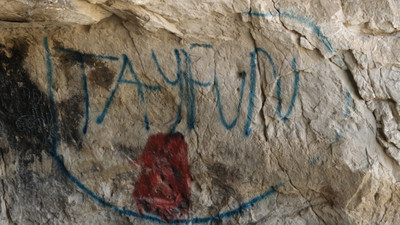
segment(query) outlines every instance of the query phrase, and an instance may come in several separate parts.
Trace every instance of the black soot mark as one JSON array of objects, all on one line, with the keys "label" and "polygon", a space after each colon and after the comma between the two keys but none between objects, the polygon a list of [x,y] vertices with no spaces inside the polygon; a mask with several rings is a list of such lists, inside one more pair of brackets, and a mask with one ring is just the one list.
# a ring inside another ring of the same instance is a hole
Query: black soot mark
[{"label": "black soot mark", "polygon": [[234,168],[232,169],[227,168],[224,164],[217,162],[207,166],[208,171],[212,178],[213,193],[210,198],[216,203],[210,208],[209,212],[212,214],[218,214],[221,207],[228,204],[231,197],[232,197],[240,201],[243,199],[232,187],[232,182],[238,182],[241,176],[240,171]]},{"label": "black soot mark", "polygon": [[84,106],[83,104],[84,100],[83,96],[77,96],[72,97],[69,99],[62,102],[58,105],[59,111],[61,118],[61,133],[63,140],[70,144],[75,146],[78,151],[82,148],[82,122],[84,114]]},{"label": "black soot mark", "polygon": [[88,74],[88,80],[91,82],[95,83],[95,84],[108,90],[110,90],[111,85],[112,85],[115,73],[106,66],[106,64],[99,59],[97,59],[90,57],[86,57],[85,59],[85,63],[90,66],[91,66],[91,69]]},{"label": "black soot mark", "polygon": [[[76,64],[77,65],[79,65],[79,55],[77,54],[66,52],[64,52],[59,56],[60,64],[63,68],[65,71],[70,72],[70,68]],[[57,51],[54,53],[58,53]]]},{"label": "black soot mark", "polygon": [[[80,68],[81,60],[81,56],[85,67],[85,73],[90,83],[95,84],[108,90],[110,90],[112,84],[116,73],[107,67],[106,63],[101,59],[95,58],[91,56],[76,52],[77,53],[69,52],[63,52],[59,55],[59,59],[64,71],[66,71],[67,80],[71,80],[73,78],[70,76],[76,76],[76,74],[71,72],[71,67],[78,65]],[[77,75],[82,76],[81,73]],[[62,46],[60,43],[58,46]]]},{"label": "black soot mark", "polygon": [[38,87],[29,79],[29,74],[23,67],[23,63],[29,49],[29,45],[23,41],[15,40],[13,48],[7,49],[2,45],[0,45],[0,121],[8,138],[8,141],[12,148],[19,150],[23,154],[28,154],[32,157],[22,157],[25,164],[33,161],[33,155],[37,155],[41,161],[41,153],[44,148],[50,154],[50,136],[52,116],[51,116],[48,97],[40,91]]},{"label": "black soot mark", "polygon": [[[8,48],[0,43],[0,120],[1,138],[8,140],[3,142],[0,151],[0,156],[6,155],[6,165],[10,166],[9,172],[14,176],[7,176],[3,179],[10,187],[14,187],[13,191],[14,201],[15,205],[22,205],[28,202],[32,202],[42,209],[38,211],[35,207],[25,207],[21,215],[21,218],[29,217],[28,220],[35,224],[39,224],[46,215],[60,213],[58,209],[66,208],[69,203],[65,200],[73,191],[75,186],[68,178],[62,169],[55,163],[51,163],[51,174],[40,171],[32,171],[33,163],[40,162],[39,165],[45,165],[53,154],[51,147],[50,140],[53,120],[48,96],[37,87],[30,79],[28,71],[24,69],[23,65],[28,53],[29,47],[25,39],[13,39],[13,47]],[[43,204],[50,204],[44,208]],[[43,60],[43,66],[45,66],[45,60]]]}]

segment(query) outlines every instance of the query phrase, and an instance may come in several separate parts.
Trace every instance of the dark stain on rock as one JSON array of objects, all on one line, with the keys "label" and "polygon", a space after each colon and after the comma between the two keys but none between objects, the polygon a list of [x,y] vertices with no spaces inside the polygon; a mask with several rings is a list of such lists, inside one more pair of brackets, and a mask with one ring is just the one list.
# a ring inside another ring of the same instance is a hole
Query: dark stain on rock
[{"label": "dark stain on rock", "polygon": [[84,100],[83,96],[74,96],[69,99],[62,102],[58,105],[59,111],[61,118],[60,125],[61,135],[63,140],[75,146],[79,151],[82,147],[82,122],[84,114],[84,108],[83,104]]},{"label": "dark stain on rock", "polygon": [[4,148],[0,147],[0,157],[2,157],[9,152],[9,149],[8,148]]},{"label": "dark stain on rock", "polygon": [[[102,61],[102,59],[95,58],[90,56],[83,55],[83,60],[85,67],[85,73],[88,79],[89,83],[95,84],[108,90],[110,90],[115,74],[112,70],[107,67],[106,63]],[[71,76],[76,76],[77,74],[71,72],[71,67],[76,66],[80,67],[81,65],[80,53],[75,53],[63,52],[58,56],[61,66],[62,64],[63,69],[68,80],[72,80],[74,78]],[[81,80],[82,74],[78,74]]]},{"label": "dark stain on rock", "polygon": [[64,52],[60,54],[59,58],[61,65],[62,65],[66,68],[68,68],[78,63],[79,63],[79,55],[74,53],[66,52]]},{"label": "dark stain on rock", "polygon": [[[51,174],[39,173],[32,171],[33,162],[46,163],[51,159],[52,154],[50,141],[52,116],[50,106],[50,102],[45,92],[43,92],[30,80],[28,72],[23,67],[24,61],[28,53],[29,47],[25,39],[14,39],[12,47],[7,48],[0,43],[0,116],[1,142],[0,155],[7,166],[7,172],[10,176],[4,176],[4,183],[8,186],[12,188],[10,193],[13,201],[9,208],[10,211],[14,210],[15,206],[31,203],[36,203],[35,207],[26,207],[17,215],[24,221],[29,221],[33,224],[40,224],[49,215],[58,215],[65,217],[65,213],[59,211],[68,207],[68,197],[73,191],[75,187],[55,161],[51,161]],[[36,210],[38,206],[41,210]]]},{"label": "dark stain on rock", "polygon": [[333,187],[328,186],[324,186],[321,190],[321,192],[322,196],[326,199],[328,204],[331,206],[337,205],[338,203],[337,196],[339,195],[331,188]]},{"label": "dark stain on rock", "polygon": [[141,151],[141,149],[136,147],[132,147],[126,146],[122,144],[117,144],[117,148],[120,153],[125,157],[126,157],[131,160],[137,160],[139,158]]},{"label": "dark stain on rock", "polygon": [[97,59],[90,57],[86,57],[85,60],[85,64],[89,65],[91,68],[89,72],[88,73],[88,80],[93,83],[108,90],[110,90],[111,85],[112,85],[115,74],[115,73],[106,66],[106,64],[99,59]]},{"label": "dark stain on rock", "polygon": [[[15,40],[12,48],[8,49],[4,48],[0,48],[0,124],[2,128],[1,132],[6,134],[8,142],[12,148],[20,151],[28,155],[19,157],[23,163],[28,164],[34,161],[33,156],[37,156],[41,160],[43,150],[48,154],[52,154],[51,150],[50,139],[52,116],[50,108],[50,102],[48,98],[29,78],[29,74],[23,67],[23,63],[29,49],[29,45],[21,40]],[[80,149],[82,146],[81,122],[84,114],[83,104],[83,97],[76,96],[64,101],[59,104],[59,113],[62,118],[60,121],[60,130],[64,140]]]},{"label": "dark stain on rock", "polygon": [[59,51],[54,51],[55,56],[58,56],[58,59],[60,63],[60,66],[64,72],[65,75],[67,79],[67,81],[70,81],[75,82],[82,79],[81,76],[81,74],[76,74],[75,70],[71,70],[72,67],[76,65],[77,66],[79,67],[79,58],[78,54],[71,53],[65,52],[60,53]]},{"label": "dark stain on rock", "polygon": [[[18,196],[15,200],[14,204],[22,205],[33,202],[42,210],[38,210],[34,207],[27,207],[20,216],[27,218],[34,224],[41,224],[48,214],[55,214],[60,215],[64,213],[59,211],[66,208],[70,205],[67,200],[69,195],[72,194],[75,188],[73,183],[68,181],[65,173],[60,169],[56,163],[52,163],[52,172],[49,176],[45,176],[32,171],[27,168],[18,168],[18,174],[14,179],[10,180],[8,184],[15,188],[15,195]],[[59,190],[61,186],[63,190]]]},{"label": "dark stain on rock", "polygon": [[[42,149],[46,149],[48,154],[50,151],[50,139],[51,123],[52,119],[50,110],[48,97],[40,91],[36,85],[29,79],[29,75],[23,67],[23,63],[29,49],[29,45],[22,40],[14,40],[14,44],[12,48],[8,49],[4,48],[0,49],[0,121],[8,138],[8,142],[12,148],[19,150],[23,154],[30,154],[38,156],[40,161]],[[21,163],[28,163],[32,162],[31,158],[29,157]]]},{"label": "dark stain on rock", "polygon": [[222,179],[219,178],[224,177],[224,179],[223,180],[225,185],[230,186],[232,186],[227,183],[232,182],[240,181],[243,177],[243,176],[238,168],[234,168],[230,169],[225,166],[224,164],[217,162],[210,165],[207,167],[212,177],[215,178],[215,182],[221,182]]},{"label": "dark stain on rock", "polygon": [[241,202],[241,197],[232,187],[232,183],[239,180],[242,174],[237,169],[233,170],[228,169],[224,164],[218,162],[211,165],[207,166],[209,173],[212,178],[212,182],[213,192],[211,198],[215,204],[209,208],[211,215],[218,214],[221,207],[227,205],[229,202],[230,197],[234,197],[236,199]]}]

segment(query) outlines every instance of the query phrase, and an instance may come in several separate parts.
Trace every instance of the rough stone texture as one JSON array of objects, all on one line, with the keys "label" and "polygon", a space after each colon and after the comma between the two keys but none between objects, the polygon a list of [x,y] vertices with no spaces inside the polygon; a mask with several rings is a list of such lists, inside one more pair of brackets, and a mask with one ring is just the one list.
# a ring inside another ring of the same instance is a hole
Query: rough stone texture
[{"label": "rough stone texture", "polygon": [[[399,2],[394,0],[275,0],[217,0],[202,1],[150,0],[0,0],[0,224],[155,224],[159,223],[206,224],[398,224],[400,195],[400,74]],[[190,180],[184,185],[171,183],[186,180],[185,163],[190,167]],[[147,194],[141,180],[154,184]],[[184,141],[177,142],[169,137],[178,137],[177,132],[183,135]],[[148,137],[161,133],[157,142]],[[141,196],[135,195],[135,187],[140,186]],[[149,204],[138,207],[138,199]],[[186,195],[186,185],[190,185],[190,195]],[[180,199],[188,197],[190,206]],[[150,157],[142,154],[145,148]],[[187,143],[187,148],[178,143]]]}]

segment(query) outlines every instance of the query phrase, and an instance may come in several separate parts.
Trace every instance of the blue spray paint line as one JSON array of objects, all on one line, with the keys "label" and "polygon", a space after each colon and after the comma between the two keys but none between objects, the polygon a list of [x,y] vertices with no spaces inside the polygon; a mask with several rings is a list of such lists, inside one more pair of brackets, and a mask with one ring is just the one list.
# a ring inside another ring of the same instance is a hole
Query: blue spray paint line
[{"label": "blue spray paint line", "polygon": [[246,123],[244,132],[245,136],[249,136],[251,132],[251,126],[252,116],[254,107],[254,103],[256,84],[256,72],[257,68],[256,64],[257,58],[257,52],[261,52],[266,55],[270,63],[273,70],[274,79],[276,76],[277,78],[277,74],[274,63],[272,59],[272,58],[268,52],[261,48],[256,48],[255,51],[251,52],[250,55],[251,59],[250,64],[251,69],[250,76],[250,87],[249,98],[248,111]]},{"label": "blue spray paint line", "polygon": [[350,114],[350,108],[352,107],[353,103],[353,98],[352,98],[350,93],[347,89],[346,92],[346,103],[345,108],[344,117],[348,117]]},{"label": "blue spray paint line", "polygon": [[[214,68],[214,82],[217,100],[218,111],[220,119],[224,127],[229,130],[233,129],[236,125],[239,117],[240,108],[241,108],[244,91],[246,74],[245,71],[243,77],[242,75],[241,89],[240,93],[239,102],[236,112],[236,116],[232,122],[228,123],[223,113],[223,105],[221,102],[220,90],[217,75],[216,68]],[[192,44],[189,49],[192,49],[196,47],[200,47],[205,48],[214,49],[212,45],[208,44]]]},{"label": "blue spray paint line", "polygon": [[186,57],[186,67],[182,74],[183,75],[186,100],[187,112],[187,125],[189,129],[190,130],[194,129],[195,125],[196,117],[196,102],[195,93],[193,90],[194,86],[191,82],[190,84],[187,71],[188,69],[188,61]]},{"label": "blue spray paint line", "polygon": [[[190,55],[183,49],[179,50],[175,49],[174,51],[177,63],[177,75],[175,80],[170,80],[165,74],[161,67],[153,50],[152,51],[152,57],[158,71],[162,76],[165,82],[170,85],[179,87],[179,96],[180,98],[178,106],[178,114],[176,119],[172,127],[172,132],[174,132],[177,125],[181,122],[182,116],[182,105],[185,97],[187,109],[187,125],[190,130],[194,129],[195,125],[196,115],[196,106],[195,85],[203,87],[207,87],[211,85],[211,82],[203,83],[198,81],[193,78],[193,74],[191,69],[192,63]],[[183,72],[181,68],[182,67],[181,63],[180,52],[185,56],[185,69]]]},{"label": "blue spray paint line", "polygon": [[48,39],[46,36],[44,39],[45,54],[46,58],[47,77],[48,81],[48,85],[47,90],[49,94],[50,105],[51,113],[51,120],[52,124],[50,133],[51,135],[51,144],[53,147],[57,145],[58,133],[58,125],[57,121],[58,115],[56,108],[55,101],[52,89],[54,84],[52,71],[53,71],[50,51],[48,43]]},{"label": "blue spray paint line", "polygon": [[[262,17],[266,18],[269,17],[280,16],[295,20],[304,24],[311,28],[312,30],[322,42],[329,52],[333,53],[334,51],[331,45],[327,39],[322,33],[319,27],[310,20],[304,17],[296,15],[292,13],[283,12],[275,13],[273,12],[269,13],[249,12],[243,12],[243,14],[252,16],[257,17]],[[277,108],[277,112],[279,117],[286,121],[291,112],[293,108],[297,93],[298,89],[299,73],[296,69],[295,59],[293,59],[292,64],[292,68],[294,71],[295,80],[294,83],[294,90],[292,96],[290,105],[287,113],[283,117],[281,112],[282,104],[281,91],[280,93],[281,82],[280,77],[277,81],[276,94],[279,102]],[[278,77],[273,65],[273,72],[275,79]],[[266,54],[272,66],[273,64],[271,57],[267,54]],[[264,55],[267,52],[263,50]]]},{"label": "blue spray paint line", "polygon": [[77,54],[78,56],[78,61],[79,61],[82,74],[82,81],[84,93],[85,105],[85,120],[83,130],[83,134],[85,134],[87,133],[89,118],[89,106],[90,104],[89,99],[89,95],[87,82],[87,78],[85,70],[84,59],[82,54]]},{"label": "blue spray paint line", "polygon": [[196,101],[195,90],[194,86],[197,85],[203,87],[207,87],[211,85],[211,83],[203,83],[194,79],[191,67],[192,69],[192,63],[190,55],[185,51],[186,50],[180,49],[181,53],[185,56],[185,70],[182,74],[185,81],[185,85],[187,105],[187,124],[190,130],[194,129],[195,125],[196,117]]},{"label": "blue spray paint line", "polygon": [[299,71],[297,71],[296,66],[296,62],[294,58],[293,57],[292,64],[292,68],[294,72],[294,86],[292,95],[289,107],[287,112],[283,117],[281,112],[282,106],[281,87],[281,79],[280,77],[277,81],[276,90],[277,99],[278,97],[277,113],[280,118],[282,118],[282,120],[286,122],[288,119],[287,117],[290,115],[293,109],[295,101],[296,101],[296,97],[298,93],[299,81]]},{"label": "blue spray paint line", "polygon": [[[80,181],[76,177],[72,175],[66,167],[61,157],[58,153],[57,148],[59,139],[58,132],[58,114],[52,88],[54,83],[53,78],[53,72],[50,51],[48,44],[48,38],[44,37],[44,45],[46,53],[47,81],[48,79],[48,92],[50,103],[50,109],[52,117],[51,136],[51,146],[54,156],[56,162],[60,168],[72,182],[93,199],[102,205],[111,209],[123,215],[131,216],[159,223],[168,223],[158,218],[153,216],[140,214],[136,212],[118,207],[108,202],[104,199],[100,197],[89,189]],[[278,188],[284,184],[280,183],[260,195],[241,205],[235,209],[212,217],[192,218],[172,221],[173,224],[188,223],[196,223],[194,224],[206,223],[212,221],[216,221],[222,218],[231,217],[253,206],[257,203],[267,198],[276,192]]]},{"label": "blue spray paint line", "polygon": [[335,52],[334,51],[330,43],[327,39],[323,34],[318,26],[310,20],[308,18],[290,13],[285,12],[273,13],[275,12],[268,13],[252,12],[248,11],[250,12],[243,12],[243,14],[256,17],[262,17],[266,18],[269,17],[280,16],[295,20],[304,24],[311,28],[312,30],[322,42],[328,50],[331,53]]},{"label": "blue spray paint line", "polygon": [[270,54],[265,50],[261,48],[256,48],[255,52],[258,54],[260,52],[264,54],[267,58],[272,68],[273,76],[275,80],[278,76],[276,68],[272,58]]},{"label": "blue spray paint line", "polygon": [[213,46],[209,44],[203,44],[193,43],[195,44],[191,44],[189,49],[192,49],[196,47],[208,48],[213,49]]},{"label": "blue spray paint line", "polygon": [[225,218],[229,218],[240,213],[249,208],[254,207],[255,204],[265,199],[273,194],[277,191],[277,189],[283,185],[282,183],[281,183],[274,186],[270,189],[256,197],[242,204],[238,207],[232,210],[217,215],[212,217],[196,218],[189,219],[183,220],[175,220],[170,223],[176,224],[183,223],[200,223],[215,222]]},{"label": "blue spray paint line", "polygon": [[246,122],[244,130],[244,134],[245,136],[249,136],[251,132],[251,123],[253,114],[254,106],[254,102],[256,86],[256,59],[257,55],[256,51],[254,51],[250,53],[251,60],[250,63],[251,68],[250,77],[250,87],[249,96],[248,111],[246,119]]},{"label": "blue spray paint line", "polygon": [[275,12],[264,13],[256,12],[246,11],[248,12],[243,12],[244,15],[247,15],[257,17],[263,17],[265,18],[277,16],[280,14]]},{"label": "blue spray paint line", "polygon": [[280,16],[281,16],[296,20],[305,24],[312,28],[313,31],[323,43],[330,53],[333,53],[334,51],[330,43],[327,39],[323,34],[318,26],[316,25],[310,20],[304,17],[289,13],[285,12],[280,12]]},{"label": "blue spray paint line", "polygon": [[178,65],[177,66],[178,70],[176,79],[173,81],[172,81],[166,76],[161,67],[157,59],[157,57],[153,49],[151,50],[152,54],[152,58],[156,66],[158,71],[162,76],[164,80],[167,84],[169,84],[173,86],[177,85],[178,81],[179,83],[180,67],[180,58],[178,50],[175,49],[175,53],[176,59]]},{"label": "blue spray paint line", "polygon": [[[236,126],[238,119],[243,97],[245,84],[246,73],[244,71],[244,75],[242,77],[241,88],[239,102],[236,112],[236,116],[231,123],[228,123],[223,113],[223,106],[221,102],[221,98],[219,85],[217,76],[216,75],[216,67],[214,70],[214,82],[217,100],[218,111],[220,119],[224,127],[229,130],[233,129]],[[190,50],[196,47],[200,47],[205,48],[214,49],[213,45],[207,44],[199,44],[195,43],[190,46]],[[209,86],[210,84],[211,83],[206,83],[204,84],[197,81],[194,81],[195,84],[201,86]]]},{"label": "blue spray paint line", "polygon": [[289,107],[287,112],[283,117],[282,114],[282,106],[281,85],[281,78],[278,78],[278,76],[276,68],[272,58],[270,54],[265,50],[261,48],[256,48],[256,53],[262,52],[267,58],[272,68],[272,71],[274,79],[277,79],[276,88],[276,96],[278,100],[278,104],[276,110],[278,117],[282,119],[285,123],[288,119],[287,117],[290,115],[293,109],[296,98],[298,92],[299,78],[299,73],[296,68],[296,62],[294,58],[292,61],[292,68],[294,72],[294,88]]},{"label": "blue spray paint line", "polygon": [[230,130],[236,126],[239,115],[240,109],[242,104],[243,92],[244,94],[245,82],[246,75],[245,71],[243,77],[242,75],[241,89],[240,93],[239,102],[236,112],[236,116],[232,122],[230,123],[227,122],[223,113],[223,106],[221,102],[220,92],[218,80],[215,74],[214,78],[214,81],[217,99],[218,110],[220,118],[222,123],[226,129]]},{"label": "blue spray paint line", "polygon": [[[296,62],[294,58],[292,61],[292,68],[294,71],[294,88],[290,103],[288,110],[284,116],[282,116],[282,107],[281,84],[281,78],[278,78],[277,71],[275,65],[271,56],[267,51],[261,48],[256,48],[254,52],[251,53],[251,75],[253,75],[254,80],[256,76],[256,61],[258,53],[263,53],[267,58],[271,66],[274,79],[277,79],[276,90],[276,96],[278,100],[276,111],[279,118],[286,122],[293,109],[296,98],[298,92],[299,80],[299,73],[296,68]],[[250,134],[250,127],[252,115],[252,110],[254,106],[252,102],[249,101],[249,112],[247,120],[248,122],[246,125],[245,135]],[[254,98],[255,86],[255,80],[254,81],[251,82],[252,85],[254,82],[254,87],[251,87],[250,92],[250,100]]]},{"label": "blue spray paint line", "polygon": [[95,58],[104,59],[115,61],[119,60],[118,59],[117,57],[109,56],[98,55],[94,54],[84,53],[70,49],[62,48],[57,48],[58,51],[67,52],[65,53],[75,54],[77,58],[80,65],[82,79],[82,83],[84,94],[85,115],[85,119],[83,129],[82,131],[84,135],[85,134],[87,133],[89,118],[90,118],[90,113],[89,109],[90,103],[88,86],[87,81],[87,77],[85,69],[85,64],[84,57],[91,57]]},{"label": "blue spray paint line", "polygon": [[149,220],[154,222],[158,222],[162,223],[163,221],[158,218],[140,214],[136,212],[128,210],[125,210],[113,205],[100,197],[90,190],[75,177],[71,174],[65,166],[61,157],[58,153],[57,147],[59,139],[58,132],[58,113],[54,96],[52,88],[54,84],[53,77],[53,71],[50,51],[48,43],[48,37],[44,37],[44,42],[46,62],[47,74],[48,85],[47,89],[49,97],[50,105],[50,111],[52,116],[51,137],[51,145],[52,151],[54,155],[55,160],[62,172],[76,185],[92,198],[103,206],[111,208],[118,212],[128,215]]},{"label": "blue spray paint line", "polygon": [[182,74],[184,79],[185,85],[185,90],[187,106],[187,125],[190,130],[194,129],[195,125],[196,117],[196,98],[194,88],[194,86],[192,82],[190,82],[191,71],[191,60],[187,53],[186,55],[185,55],[185,51],[181,49],[181,51],[185,56],[185,65],[185,69]]},{"label": "blue spray paint line", "polygon": [[98,123],[96,124],[101,124],[103,121],[107,113],[111,103],[113,100],[115,94],[121,82],[122,77],[126,68],[126,63],[124,62],[119,75],[118,78],[117,82],[113,90],[112,90],[111,94],[107,100],[104,108],[100,116],[98,116],[96,122]]},{"label": "blue spray paint line", "polygon": [[[188,75],[189,83],[190,85],[194,85],[193,84],[203,87],[207,87],[211,85],[211,82],[208,82],[204,83],[194,79],[193,76],[193,74],[191,69],[192,67],[192,63],[190,55],[184,50],[182,48],[181,51],[184,54],[185,58],[186,67],[186,71],[189,76]],[[193,88],[194,91],[194,87],[192,86]]]},{"label": "blue spray paint line", "polygon": [[[148,118],[147,109],[145,100],[144,95],[144,90],[142,89],[147,89],[152,91],[156,91],[160,90],[160,86],[150,85],[145,84],[141,82],[137,76],[129,59],[125,54],[122,55],[123,59],[123,65],[116,84],[110,95],[110,96],[107,100],[104,108],[100,116],[99,115],[96,121],[98,124],[102,123],[106,115],[115,95],[116,91],[118,90],[120,82],[121,83],[135,85],[137,89],[144,112],[144,119],[146,131],[150,129]],[[123,79],[123,75],[125,74],[126,67],[128,67],[129,71],[132,76],[133,80],[134,81],[130,80]]]},{"label": "blue spray paint line", "polygon": [[176,128],[179,123],[181,122],[182,118],[182,104],[184,96],[184,89],[182,79],[181,64],[181,60],[179,52],[179,50],[175,49],[174,48],[174,52],[176,60],[177,66],[177,70],[176,79],[172,81],[166,76],[159,63],[156,56],[155,52],[152,50],[152,58],[156,66],[158,71],[161,75],[166,83],[172,86],[177,86],[178,84],[179,92],[179,99],[177,115],[171,129],[171,133],[175,133]]}]

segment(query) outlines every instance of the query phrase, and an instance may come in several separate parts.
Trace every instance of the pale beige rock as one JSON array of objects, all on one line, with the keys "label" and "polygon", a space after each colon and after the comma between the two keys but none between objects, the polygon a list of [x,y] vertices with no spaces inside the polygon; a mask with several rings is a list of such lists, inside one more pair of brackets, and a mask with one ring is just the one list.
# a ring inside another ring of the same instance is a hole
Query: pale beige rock
[{"label": "pale beige rock", "polygon": [[110,16],[110,13],[100,7],[81,0],[32,0],[34,1],[26,0],[0,0],[0,20],[14,22],[47,22],[52,21],[52,23],[69,24],[79,24],[86,25],[96,23],[105,18]]},{"label": "pale beige rock", "polygon": [[[17,1],[2,0],[0,4],[0,148],[0,224],[157,224],[151,220],[137,217],[139,209],[132,194],[143,167],[136,162],[151,135],[159,133],[181,132],[187,142],[191,181],[189,214],[182,217],[195,224],[195,218],[216,218],[216,224],[397,224],[400,220],[398,211],[400,170],[400,64],[398,2],[391,0],[380,1],[321,0],[242,1],[224,0],[195,1],[103,0]],[[132,69],[123,66],[124,60],[129,60]],[[102,121],[98,119],[106,107],[107,111]],[[237,126],[227,126],[237,117]],[[161,215],[148,214],[157,220]],[[87,133],[83,132],[87,117]],[[138,81],[149,86],[139,86]]]}]

